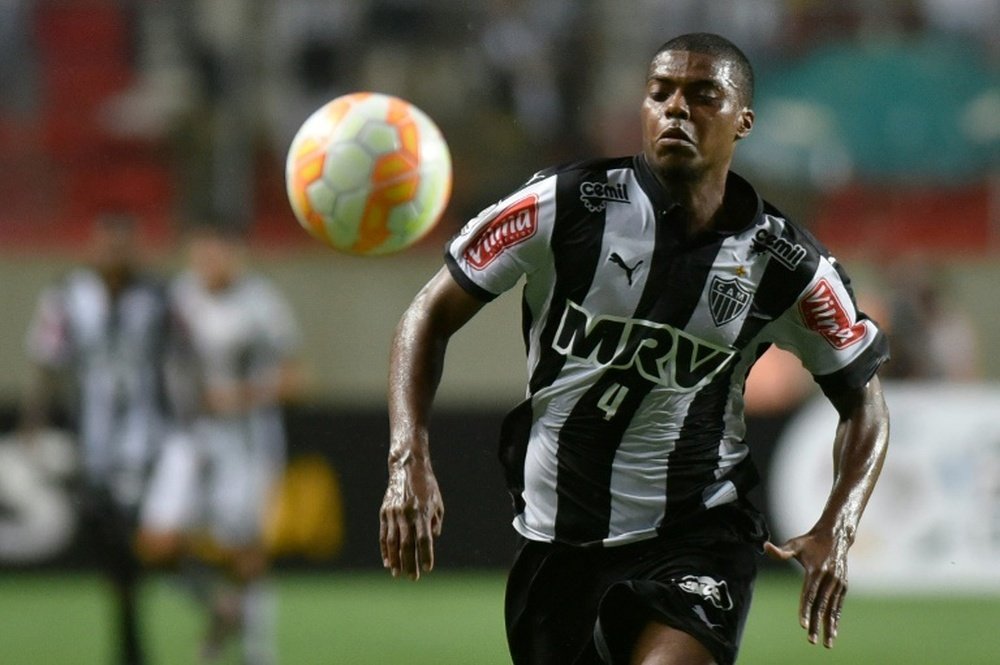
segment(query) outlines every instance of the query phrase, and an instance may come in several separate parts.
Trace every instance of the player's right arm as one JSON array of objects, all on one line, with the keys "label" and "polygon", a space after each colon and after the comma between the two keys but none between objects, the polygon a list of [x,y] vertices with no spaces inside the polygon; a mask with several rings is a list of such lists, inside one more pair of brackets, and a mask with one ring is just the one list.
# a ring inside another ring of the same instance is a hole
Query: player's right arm
[{"label": "player's right arm", "polygon": [[434,566],[434,538],[441,534],[444,506],[430,460],[428,432],[430,410],[442,372],[446,348],[450,337],[482,308],[484,301],[471,295],[455,281],[447,269],[441,269],[420,291],[402,317],[396,329],[391,348],[388,389],[390,428],[390,448],[388,460],[388,484],[380,512],[380,548],[384,566],[395,576],[403,574],[415,580]]}]

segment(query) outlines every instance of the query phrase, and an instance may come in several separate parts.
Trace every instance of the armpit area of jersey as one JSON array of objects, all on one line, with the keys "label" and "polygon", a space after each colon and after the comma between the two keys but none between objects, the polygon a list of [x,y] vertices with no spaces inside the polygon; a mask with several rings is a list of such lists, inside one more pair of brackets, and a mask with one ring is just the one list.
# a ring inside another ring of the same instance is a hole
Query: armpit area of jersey
[{"label": "armpit area of jersey", "polygon": [[887,335],[880,331],[865,351],[844,368],[828,375],[814,376],[815,380],[827,396],[836,395],[848,390],[860,388],[867,384],[883,364],[891,358]]}]

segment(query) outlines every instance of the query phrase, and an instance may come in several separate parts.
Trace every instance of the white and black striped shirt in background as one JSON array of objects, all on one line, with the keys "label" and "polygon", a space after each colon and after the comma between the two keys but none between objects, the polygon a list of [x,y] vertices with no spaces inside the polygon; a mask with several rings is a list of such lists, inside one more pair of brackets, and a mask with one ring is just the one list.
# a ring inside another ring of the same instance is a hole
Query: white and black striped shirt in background
[{"label": "white and black striped shirt in background", "polygon": [[30,359],[44,367],[69,373],[76,397],[73,413],[80,445],[82,472],[89,483],[108,488],[123,505],[133,505],[139,500],[144,476],[159,447],[166,421],[166,398],[163,372],[172,325],[165,289],[155,281],[141,277],[134,280],[114,299],[100,276],[92,269],[78,268],[42,294],[26,340]]},{"label": "white and black striped shirt in background", "polygon": [[739,231],[703,233],[687,239],[682,209],[670,200],[641,156],[585,162],[538,173],[518,191],[483,211],[447,244],[445,259],[452,275],[470,293],[486,301],[513,287],[524,275],[523,307],[529,381],[527,401],[510,414],[503,427],[501,454],[517,514],[513,525],[525,538],[579,545],[617,545],[652,537],[662,525],[704,509],[736,500],[758,481],[744,440],[743,384],[752,365],[771,343],[794,352],[827,393],[865,384],[889,354],[885,337],[871,320],[857,310],[847,275],[819,242],[761,199],[745,179],[729,174],[723,212]]}]

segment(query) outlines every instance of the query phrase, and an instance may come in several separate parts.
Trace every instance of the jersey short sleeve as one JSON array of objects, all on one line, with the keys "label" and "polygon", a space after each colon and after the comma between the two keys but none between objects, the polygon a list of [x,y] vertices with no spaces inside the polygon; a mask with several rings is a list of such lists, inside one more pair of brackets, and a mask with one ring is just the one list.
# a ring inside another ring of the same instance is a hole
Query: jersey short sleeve
[{"label": "jersey short sleeve", "polygon": [[41,294],[28,330],[26,341],[27,356],[34,362],[45,367],[56,368],[63,366],[68,361],[71,354],[71,338],[68,317],[65,306],[65,300],[62,288],[52,287],[47,289]]},{"label": "jersey short sleeve", "polygon": [[254,296],[260,323],[263,344],[272,357],[283,359],[293,356],[297,352],[301,342],[301,333],[291,306],[281,293],[269,283],[260,280],[255,283]]},{"label": "jersey short sleeve", "polygon": [[827,394],[864,386],[889,356],[887,339],[875,322],[858,310],[847,276],[831,258],[823,256],[811,280],[792,306],[775,322],[770,335],[775,344],[796,354]]},{"label": "jersey short sleeve", "polygon": [[487,302],[514,286],[522,275],[527,274],[548,251],[554,215],[555,175],[533,179],[524,187],[481,212],[464,226],[460,232],[447,243],[445,253],[446,264],[455,280],[472,295]]}]

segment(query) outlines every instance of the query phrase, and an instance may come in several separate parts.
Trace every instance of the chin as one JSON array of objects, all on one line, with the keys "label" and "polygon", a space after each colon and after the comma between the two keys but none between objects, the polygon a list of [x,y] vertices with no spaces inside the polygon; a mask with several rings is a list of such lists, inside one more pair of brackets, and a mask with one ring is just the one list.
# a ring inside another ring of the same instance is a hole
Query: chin
[{"label": "chin", "polygon": [[657,171],[665,178],[671,180],[687,181],[697,179],[702,170],[698,168],[696,164],[689,160],[660,160],[653,164],[653,169]]}]

